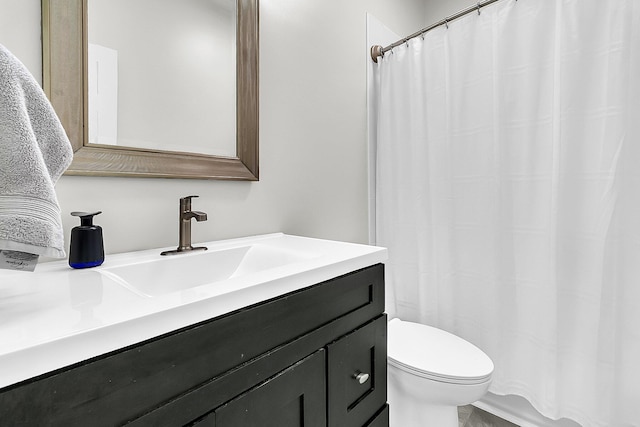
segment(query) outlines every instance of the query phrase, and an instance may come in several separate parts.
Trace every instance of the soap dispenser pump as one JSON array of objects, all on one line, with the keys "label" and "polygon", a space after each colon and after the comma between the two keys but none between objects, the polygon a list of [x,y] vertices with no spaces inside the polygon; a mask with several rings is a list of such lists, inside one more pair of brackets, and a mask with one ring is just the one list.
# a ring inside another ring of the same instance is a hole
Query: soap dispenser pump
[{"label": "soap dispenser pump", "polygon": [[93,217],[103,212],[99,211],[90,213],[84,212],[71,212],[71,215],[80,217],[81,221],[81,225],[73,228],[71,234],[69,261],[70,266],[77,269],[93,267],[101,265],[104,260],[103,236],[101,227],[93,224]]}]

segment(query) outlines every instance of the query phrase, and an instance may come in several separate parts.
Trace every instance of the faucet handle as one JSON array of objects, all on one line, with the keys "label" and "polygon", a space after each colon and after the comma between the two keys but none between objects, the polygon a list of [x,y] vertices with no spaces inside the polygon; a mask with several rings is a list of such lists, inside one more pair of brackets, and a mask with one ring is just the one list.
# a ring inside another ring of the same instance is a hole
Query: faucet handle
[{"label": "faucet handle", "polygon": [[194,195],[190,195],[192,196],[187,196],[180,198],[180,208],[182,212],[186,211],[191,210],[191,199],[199,197],[200,196]]}]

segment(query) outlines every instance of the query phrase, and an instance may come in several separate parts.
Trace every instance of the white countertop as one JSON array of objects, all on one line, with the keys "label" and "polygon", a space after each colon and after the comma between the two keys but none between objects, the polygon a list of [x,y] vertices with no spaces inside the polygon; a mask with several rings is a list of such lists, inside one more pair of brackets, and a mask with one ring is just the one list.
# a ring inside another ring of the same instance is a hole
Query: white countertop
[{"label": "white countertop", "polygon": [[[0,388],[93,357],[187,326],[372,265],[385,261],[387,257],[386,248],[277,234],[259,236],[197,244],[213,251],[256,244],[309,254],[304,260],[250,274],[245,274],[185,290],[150,297],[131,289],[104,273],[111,268],[134,263],[166,258],[159,255],[164,248],[107,256],[101,267],[79,270],[70,269],[66,261],[39,264],[34,273],[0,270]],[[188,257],[196,254],[181,255],[176,257]]]}]

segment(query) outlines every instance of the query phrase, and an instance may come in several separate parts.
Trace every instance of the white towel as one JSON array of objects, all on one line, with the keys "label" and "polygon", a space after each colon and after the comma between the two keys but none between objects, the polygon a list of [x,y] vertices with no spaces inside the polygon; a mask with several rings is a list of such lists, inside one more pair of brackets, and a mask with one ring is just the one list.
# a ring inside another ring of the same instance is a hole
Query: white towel
[{"label": "white towel", "polygon": [[59,207],[54,187],[58,179],[70,164],[73,156],[71,144],[54,110],[40,86],[24,65],[12,53],[0,44],[0,250],[10,250],[24,252],[56,258],[65,258],[64,237]]}]

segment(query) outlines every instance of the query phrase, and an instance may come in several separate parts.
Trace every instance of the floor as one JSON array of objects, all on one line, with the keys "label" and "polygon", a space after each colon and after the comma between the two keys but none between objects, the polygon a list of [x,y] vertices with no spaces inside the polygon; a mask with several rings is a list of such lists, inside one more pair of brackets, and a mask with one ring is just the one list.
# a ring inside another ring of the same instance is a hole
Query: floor
[{"label": "floor", "polygon": [[497,417],[471,405],[468,405],[458,408],[459,422],[459,427],[518,427],[517,425]]}]

